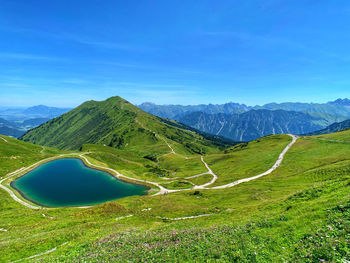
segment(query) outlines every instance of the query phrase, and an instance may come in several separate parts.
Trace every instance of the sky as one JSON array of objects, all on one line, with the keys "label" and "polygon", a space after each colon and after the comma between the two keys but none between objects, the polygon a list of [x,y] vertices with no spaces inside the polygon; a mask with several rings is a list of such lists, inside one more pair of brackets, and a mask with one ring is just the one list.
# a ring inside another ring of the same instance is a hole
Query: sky
[{"label": "sky", "polygon": [[232,101],[252,105],[274,102],[298,101],[303,102],[325,102],[339,98],[350,97],[350,0],[331,1],[327,0],[247,0],[243,1],[229,0],[102,0],[49,0],[0,0],[0,106],[30,106],[40,104],[63,107],[74,107],[87,100],[101,100],[118,95],[133,103],[152,102],[159,104],[219,104]]}]

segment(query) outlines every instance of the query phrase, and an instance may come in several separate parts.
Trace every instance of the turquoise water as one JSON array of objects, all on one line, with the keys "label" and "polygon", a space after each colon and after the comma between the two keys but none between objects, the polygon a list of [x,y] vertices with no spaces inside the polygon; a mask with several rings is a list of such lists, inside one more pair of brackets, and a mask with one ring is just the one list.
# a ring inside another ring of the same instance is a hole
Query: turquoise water
[{"label": "turquoise water", "polygon": [[48,162],[34,169],[11,183],[11,186],[18,190],[25,198],[40,205],[51,207],[78,206],[92,205],[112,200],[134,195],[143,195],[147,194],[147,187],[136,184],[125,182],[117,179],[106,172],[90,168],[85,165],[82,160],[71,158],[69,159],[61,159]]}]

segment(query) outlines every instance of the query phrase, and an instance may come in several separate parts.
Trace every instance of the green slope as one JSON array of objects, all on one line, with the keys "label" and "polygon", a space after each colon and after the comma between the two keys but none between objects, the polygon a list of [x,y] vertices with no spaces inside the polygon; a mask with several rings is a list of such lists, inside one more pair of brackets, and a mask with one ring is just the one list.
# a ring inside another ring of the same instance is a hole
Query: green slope
[{"label": "green slope", "polygon": [[350,128],[350,120],[345,120],[347,121],[339,122],[335,123],[329,126],[324,129],[307,134],[308,135],[317,135],[328,134],[337,132],[345,130]]},{"label": "green slope", "polygon": [[157,154],[156,155],[168,153],[171,146],[182,154],[201,153],[210,152],[226,145],[224,143],[217,140],[206,139],[198,133],[194,131],[189,131],[173,122],[166,121],[145,112],[136,107],[120,97],[112,97],[104,101],[99,102],[95,101],[88,101],[73,110],[42,125],[30,131],[21,138],[22,140],[37,144],[56,147],[62,149],[79,149],[85,144],[97,144],[109,146],[120,149],[136,152],[141,155]]},{"label": "green slope", "polygon": [[[349,145],[350,131],[345,131],[336,134],[302,138],[291,148],[281,166],[273,173],[257,180],[220,190],[195,190],[159,196],[135,196],[117,200],[85,209],[75,208],[64,208],[31,210],[14,201],[6,192],[0,189],[0,227],[8,231],[0,231],[0,262],[9,262],[21,259],[25,262],[127,262],[175,262],[179,261],[206,262],[307,262],[339,262],[343,259],[349,260],[350,250],[350,209],[350,149]],[[272,165],[277,152],[288,142],[286,135],[264,137],[260,142],[253,142],[204,156],[225,184],[230,178],[230,174],[223,167],[231,168],[232,180],[248,171],[247,176],[251,176]],[[58,151],[39,146],[4,137],[7,141],[0,139],[0,165],[2,175],[52,155],[59,155]],[[90,150],[89,161],[137,175],[154,162],[127,151],[101,145],[85,145],[83,150]],[[178,159],[178,155],[170,154],[159,157],[159,166],[170,171],[178,169],[178,176],[193,175],[203,171],[198,162],[198,155],[187,155],[194,159],[193,168],[188,167],[187,159]],[[167,219],[211,213],[210,216],[178,221]],[[53,249],[57,249],[38,258],[28,258]],[[251,158],[240,168],[240,161]],[[160,182],[161,178],[153,177]]]},{"label": "green slope", "polygon": [[53,148],[36,145],[18,140],[11,137],[0,135],[0,178],[8,173],[16,170],[23,167],[28,166],[36,162],[49,157],[54,156],[58,154],[64,152]]},{"label": "green slope", "polygon": [[[0,231],[0,263],[21,260],[25,262],[133,262],[182,262],[318,262],[322,261],[335,262],[350,258],[350,186],[350,130],[339,133],[301,138],[287,153],[281,166],[274,172],[257,180],[220,190],[192,190],[157,196],[135,196],[117,200],[85,209],[77,208],[63,208],[31,210],[14,201],[7,192],[0,189],[0,228],[8,231]],[[119,119],[128,120],[126,112],[132,112],[137,116],[129,121],[139,129],[131,133],[136,138],[129,138],[127,133],[123,134],[127,145],[107,145],[105,140],[111,133],[93,143],[87,144],[83,140],[75,146],[82,149],[91,163],[113,168],[130,177],[151,180],[172,189],[191,187],[191,183],[202,184],[213,179],[207,174],[189,179],[186,178],[207,171],[198,154],[185,144],[190,143],[207,151],[203,158],[218,176],[216,186],[261,173],[273,165],[278,155],[290,141],[290,137],[285,135],[270,136],[251,142],[220,150],[220,146],[194,132],[185,131],[178,123],[171,124],[145,113],[120,99],[113,98],[111,102],[91,102],[94,106],[89,116],[104,109],[111,108],[111,113],[105,115],[111,119],[116,111]],[[0,135],[0,167],[1,177],[15,170],[51,156],[58,156],[62,151],[25,142]],[[79,133],[83,129],[70,127],[68,123],[82,124],[84,107],[74,114],[66,113],[61,120],[64,128],[70,130],[68,134]],[[123,131],[132,132],[125,126],[117,124],[111,132],[117,134]],[[204,214],[209,216],[183,220],[170,219]],[[57,126],[51,137],[66,132]],[[30,133],[39,131],[45,136],[44,124]],[[28,258],[48,251],[53,251],[38,258]],[[157,130],[156,140],[148,141]],[[97,123],[90,128],[98,133]],[[177,154],[171,153],[166,141]]]}]

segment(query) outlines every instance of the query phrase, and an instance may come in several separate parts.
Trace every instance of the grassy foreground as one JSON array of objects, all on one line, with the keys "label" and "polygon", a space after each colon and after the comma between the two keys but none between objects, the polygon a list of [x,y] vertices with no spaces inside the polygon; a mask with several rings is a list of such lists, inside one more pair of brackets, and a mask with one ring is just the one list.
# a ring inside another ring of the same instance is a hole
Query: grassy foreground
[{"label": "grassy foreground", "polygon": [[[117,200],[85,209],[65,208],[31,210],[17,203],[4,191],[0,190],[0,228],[8,231],[0,231],[0,262],[10,262],[14,260],[52,262],[235,262],[318,262],[322,261],[339,262],[343,259],[350,259],[349,231],[350,223],[350,148],[347,142],[336,142],[329,136],[323,136],[301,138],[286,155],[283,163],[274,173],[260,179],[222,190],[197,190],[174,193],[162,196],[136,196]],[[182,159],[171,154],[162,156],[157,162],[104,146],[86,145],[83,150],[90,150],[89,160],[117,169],[126,175],[162,182],[165,174],[178,178],[174,182],[184,181],[184,177],[201,173],[203,168],[198,161],[198,155],[188,156],[194,159],[194,170]],[[250,144],[221,152],[208,154],[205,158],[223,182],[230,180],[234,181],[241,173],[234,173],[232,167],[249,158],[239,170],[250,175],[272,165],[276,155],[289,142],[286,136],[271,136]],[[5,137],[9,141],[0,140],[0,176],[48,157],[60,154],[57,150],[37,146]],[[350,131],[334,135],[337,140],[350,138]],[[181,220],[172,219],[203,214],[207,216]],[[197,177],[192,181],[202,183],[206,178]],[[31,258],[29,257],[58,248],[47,254]],[[232,172],[232,176],[224,171],[225,164]]]}]

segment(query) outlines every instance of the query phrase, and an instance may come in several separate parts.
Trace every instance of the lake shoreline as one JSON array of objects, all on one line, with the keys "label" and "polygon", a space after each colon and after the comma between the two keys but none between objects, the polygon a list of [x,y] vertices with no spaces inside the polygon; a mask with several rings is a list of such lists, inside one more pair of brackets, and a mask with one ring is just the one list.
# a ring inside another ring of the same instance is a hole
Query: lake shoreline
[{"label": "lake shoreline", "polygon": [[[79,155],[79,157],[67,157],[70,158],[75,158],[81,160],[85,165],[86,166],[92,169],[98,170],[99,171],[103,171],[107,173],[113,177],[121,181],[134,184],[148,187],[149,189],[148,191],[155,188],[151,187],[155,185],[153,185],[146,182],[137,181],[141,179],[134,179],[127,177],[124,176],[121,178],[116,175],[112,174],[107,168],[106,166],[106,169],[102,168],[103,167],[99,168],[93,167],[93,164],[90,165],[83,157],[82,159]],[[108,168],[111,169],[113,168]]]},{"label": "lake shoreline", "polygon": [[[100,202],[93,204],[86,204],[67,206],[55,206],[45,205],[36,201],[29,197],[22,191],[17,187],[14,184],[15,181],[23,177],[35,169],[40,167],[53,161],[65,159],[74,159],[78,160],[87,168],[92,169],[96,171],[102,172],[108,176],[120,182],[128,184],[138,185],[147,188],[144,195],[146,196],[149,195],[150,190],[155,189],[149,184],[140,182],[135,180],[135,181],[131,179],[127,181],[127,178],[120,178],[112,173],[107,169],[98,168],[94,167],[88,163],[87,163],[85,159],[78,155],[74,156],[58,156],[52,157],[46,160],[43,160],[32,167],[28,170],[23,173],[19,173],[20,175],[10,179],[11,180],[6,183],[21,196],[23,199],[41,207],[42,208],[52,209],[56,208],[78,208],[85,207],[87,208],[115,200],[124,198],[129,196],[127,196],[109,200],[108,201]],[[129,195],[132,196],[143,196],[141,195]]]}]

